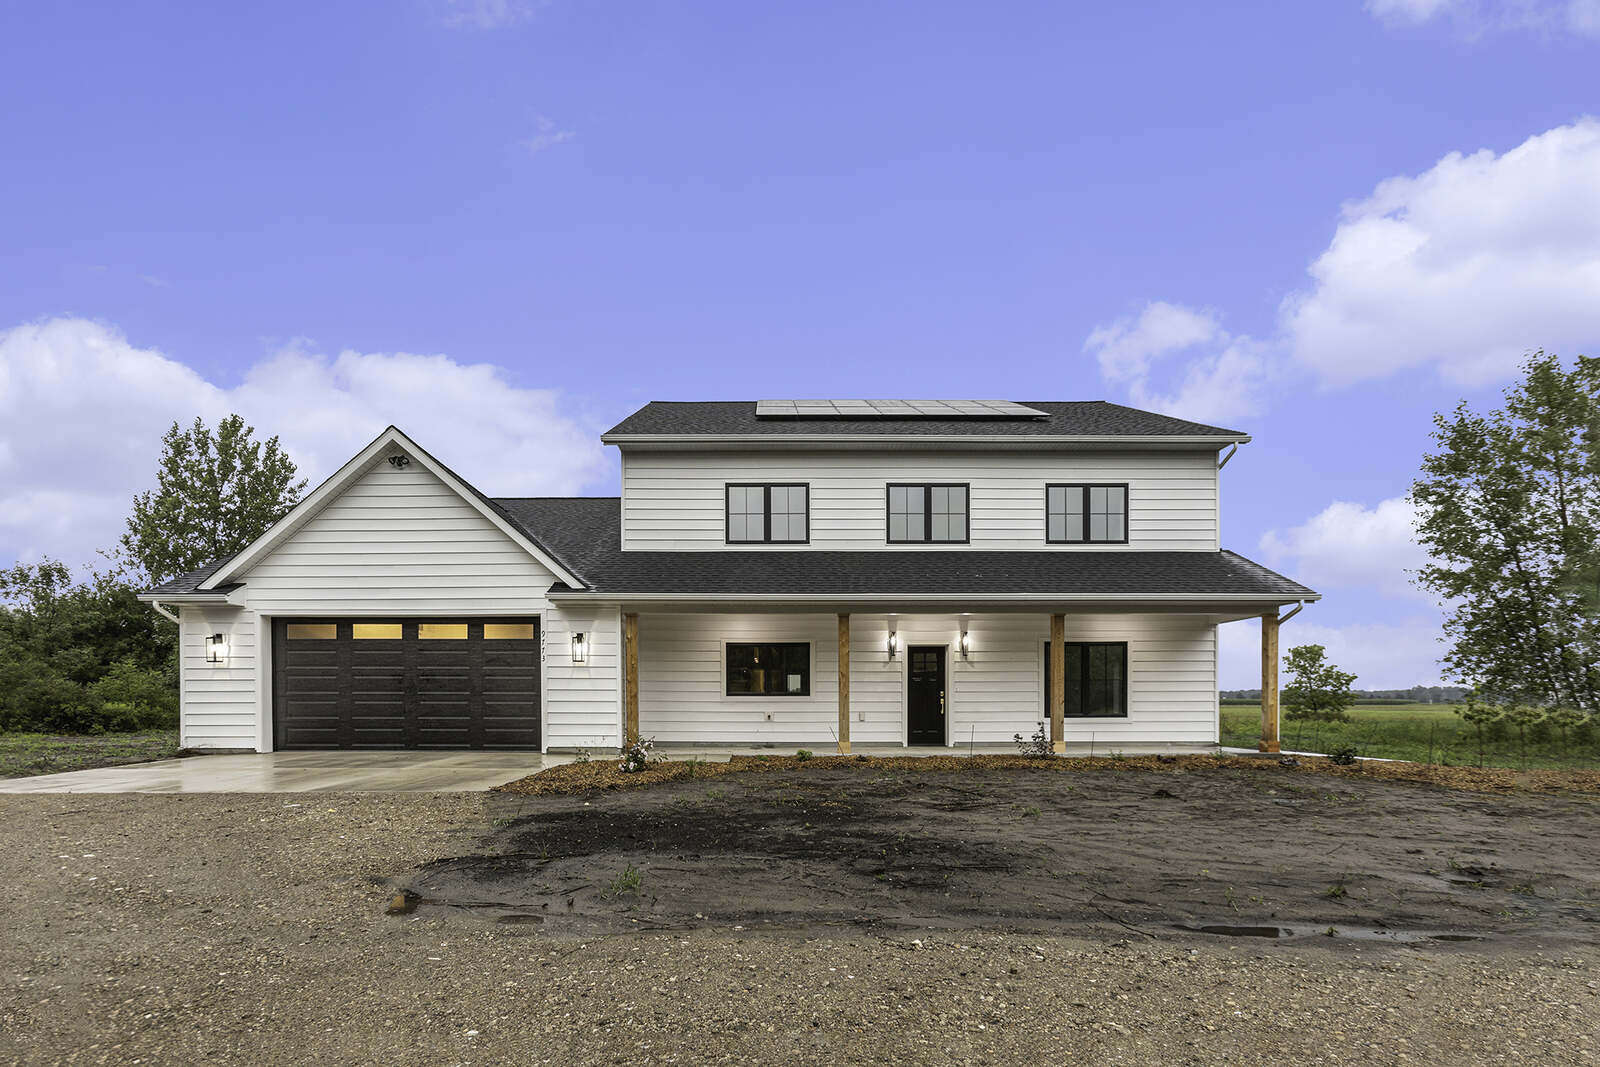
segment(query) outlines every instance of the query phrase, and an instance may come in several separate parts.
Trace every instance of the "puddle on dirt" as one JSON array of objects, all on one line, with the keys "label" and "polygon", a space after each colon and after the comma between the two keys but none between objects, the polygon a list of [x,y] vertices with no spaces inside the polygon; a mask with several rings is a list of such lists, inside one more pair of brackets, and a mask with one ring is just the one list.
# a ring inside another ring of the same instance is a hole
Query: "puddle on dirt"
[{"label": "puddle on dirt", "polygon": [[1436,932],[1387,928],[1374,928],[1331,925],[1321,927],[1305,926],[1253,925],[1210,923],[1206,924],[1177,924],[1177,929],[1222,936],[1287,940],[1320,937],[1336,939],[1407,944],[1434,942],[1469,942],[1486,940],[1486,935],[1451,932]]}]

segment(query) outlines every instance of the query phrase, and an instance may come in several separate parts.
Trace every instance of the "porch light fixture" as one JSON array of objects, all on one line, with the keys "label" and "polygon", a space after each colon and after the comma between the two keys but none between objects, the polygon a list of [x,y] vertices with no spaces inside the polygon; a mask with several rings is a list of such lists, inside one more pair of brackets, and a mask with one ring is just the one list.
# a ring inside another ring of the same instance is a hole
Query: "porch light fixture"
[{"label": "porch light fixture", "polygon": [[887,647],[888,656],[892,659],[896,657],[900,647],[900,643],[897,631],[892,630],[888,632]]},{"label": "porch light fixture", "polygon": [[224,634],[218,633],[209,636],[206,640],[206,663],[219,664],[225,662],[228,654],[228,643]]},{"label": "porch light fixture", "polygon": [[958,648],[961,656],[965,659],[970,655],[971,647],[970,632],[964,627],[960,633]]},{"label": "porch light fixture", "polygon": [[575,663],[586,663],[587,651],[587,642],[584,632],[574,632],[572,636],[571,651],[571,660]]}]

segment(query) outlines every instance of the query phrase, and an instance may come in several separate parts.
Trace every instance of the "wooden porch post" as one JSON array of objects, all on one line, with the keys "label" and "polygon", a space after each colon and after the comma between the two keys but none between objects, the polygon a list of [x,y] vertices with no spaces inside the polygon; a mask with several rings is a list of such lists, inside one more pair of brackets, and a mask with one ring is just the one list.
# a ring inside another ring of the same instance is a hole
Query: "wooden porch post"
[{"label": "wooden porch post", "polygon": [[839,753],[846,754],[851,752],[850,737],[850,614],[838,614],[838,729],[837,744]]},{"label": "wooden porch post", "polygon": [[622,617],[624,726],[625,732],[624,747],[639,737],[638,632],[638,613],[624,613]]},{"label": "wooden porch post", "polygon": [[1051,684],[1049,697],[1052,747],[1055,753],[1065,753],[1064,724],[1065,683],[1064,614],[1052,614],[1050,618],[1050,662]]},{"label": "wooden porch post", "polygon": [[1258,747],[1259,751],[1266,753],[1280,752],[1278,670],[1279,634],[1280,619],[1275,608],[1271,613],[1261,615],[1261,737]]}]

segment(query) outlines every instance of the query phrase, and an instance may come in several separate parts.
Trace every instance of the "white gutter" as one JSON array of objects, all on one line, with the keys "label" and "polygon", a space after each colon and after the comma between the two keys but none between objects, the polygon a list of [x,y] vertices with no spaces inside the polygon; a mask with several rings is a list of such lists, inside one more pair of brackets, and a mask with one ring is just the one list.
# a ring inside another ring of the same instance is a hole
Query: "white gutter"
[{"label": "white gutter", "polygon": [[613,445],[689,444],[698,446],[715,445],[856,444],[879,443],[893,444],[986,445],[1164,445],[1185,446],[1241,444],[1251,441],[1250,435],[1067,435],[977,434],[955,435],[891,434],[762,433],[758,434],[602,434],[601,443]]},{"label": "white gutter", "polygon": [[[945,593],[800,593],[792,594],[699,592],[679,593],[632,593],[620,591],[571,591],[545,594],[552,601],[593,601],[666,602],[681,601],[774,602],[826,602],[907,603],[960,601],[1018,603],[1045,601],[1070,602],[1242,603],[1285,604],[1292,597],[1267,594],[1183,593],[1113,594],[1036,592],[991,594],[957,591]],[[1293,597],[1303,603],[1320,600],[1320,593],[1305,597]]]}]

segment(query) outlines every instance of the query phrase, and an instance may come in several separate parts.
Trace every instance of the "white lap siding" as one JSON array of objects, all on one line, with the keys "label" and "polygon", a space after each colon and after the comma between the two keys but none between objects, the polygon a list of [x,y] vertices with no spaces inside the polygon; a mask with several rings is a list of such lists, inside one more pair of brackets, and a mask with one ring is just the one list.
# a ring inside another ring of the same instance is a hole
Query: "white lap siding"
[{"label": "white lap siding", "polygon": [[[641,614],[640,621],[640,730],[661,743],[763,742],[831,746],[837,731],[837,623],[834,615]],[[851,741],[901,743],[905,738],[905,649],[920,644],[947,646],[947,700],[950,744],[1007,744],[1014,734],[1031,735],[1044,718],[1043,645],[1048,638],[1048,617],[1022,614],[971,615],[964,620],[972,638],[972,654],[965,660],[956,651],[963,618],[953,615],[897,615],[891,622],[901,638],[901,654],[890,660],[886,646],[891,620],[883,614],[860,614],[851,619]],[[1065,733],[1068,743],[1125,744],[1204,743],[1216,740],[1216,628],[1206,619],[1176,615],[1068,615],[1067,641],[1126,641],[1129,646],[1129,716],[1124,719],[1068,719]],[[726,697],[722,647],[729,641],[810,642],[813,660],[809,697]]]},{"label": "white lap siding", "polygon": [[544,595],[554,580],[550,571],[435,476],[415,463],[400,470],[379,462],[242,576],[251,609],[268,615],[349,614],[534,615],[549,609]]},{"label": "white lap siding", "polygon": [[[1215,451],[1051,452],[1036,449],[1028,452],[907,453],[877,452],[757,453],[626,452],[622,464],[623,548],[631,550],[753,550],[751,545],[725,545],[725,485],[740,482],[807,483],[810,488],[810,544],[799,549],[916,551],[967,546],[886,544],[885,487],[892,482],[945,482],[970,484],[970,549],[980,550],[1124,551],[1129,550],[1216,550],[1218,546],[1218,471]],[[1045,486],[1049,483],[1129,483],[1127,545],[1050,545],[1045,542]]]},{"label": "white lap siding", "polygon": [[[180,616],[180,746],[198,749],[253,749],[257,747],[258,724],[257,676],[260,660],[258,619],[252,610],[220,605],[216,607],[183,607]],[[224,663],[216,664],[207,661],[207,637],[220,633],[227,639],[228,652]]]}]

